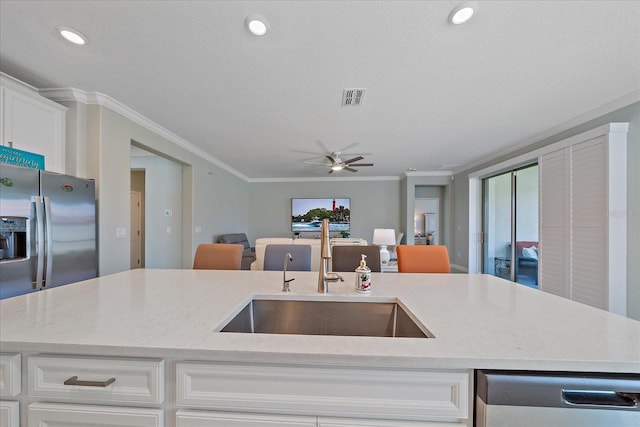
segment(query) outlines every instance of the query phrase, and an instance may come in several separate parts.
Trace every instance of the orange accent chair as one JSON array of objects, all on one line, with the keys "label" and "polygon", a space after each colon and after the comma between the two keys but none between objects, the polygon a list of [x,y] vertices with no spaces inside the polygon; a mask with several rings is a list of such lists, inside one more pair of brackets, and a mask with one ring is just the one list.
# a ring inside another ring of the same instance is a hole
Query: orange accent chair
[{"label": "orange accent chair", "polygon": [[399,245],[396,247],[398,263],[398,273],[450,273],[450,262],[447,247],[443,245]]},{"label": "orange accent chair", "polygon": [[240,270],[242,262],[242,253],[245,247],[241,244],[232,244],[217,243],[213,244],[201,244],[197,247],[194,259],[193,269],[228,270]]}]

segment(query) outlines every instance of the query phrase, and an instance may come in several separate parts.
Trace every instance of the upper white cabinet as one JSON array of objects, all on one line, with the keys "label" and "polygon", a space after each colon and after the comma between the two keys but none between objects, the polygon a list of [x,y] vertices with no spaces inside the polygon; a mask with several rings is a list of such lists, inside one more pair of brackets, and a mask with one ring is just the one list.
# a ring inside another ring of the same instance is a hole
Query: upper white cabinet
[{"label": "upper white cabinet", "polygon": [[52,172],[65,173],[65,117],[67,108],[45,98],[38,94],[37,90],[5,75],[0,75],[0,130],[1,144],[18,149],[43,155],[45,156],[45,169]]}]

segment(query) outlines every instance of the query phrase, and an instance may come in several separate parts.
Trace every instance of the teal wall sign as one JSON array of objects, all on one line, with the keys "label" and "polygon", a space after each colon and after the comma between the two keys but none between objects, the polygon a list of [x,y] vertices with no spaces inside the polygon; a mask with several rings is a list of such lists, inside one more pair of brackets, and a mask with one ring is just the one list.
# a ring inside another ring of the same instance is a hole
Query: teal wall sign
[{"label": "teal wall sign", "polygon": [[43,170],[45,169],[45,157],[42,155],[21,150],[6,146],[0,146],[0,163],[25,167]]}]

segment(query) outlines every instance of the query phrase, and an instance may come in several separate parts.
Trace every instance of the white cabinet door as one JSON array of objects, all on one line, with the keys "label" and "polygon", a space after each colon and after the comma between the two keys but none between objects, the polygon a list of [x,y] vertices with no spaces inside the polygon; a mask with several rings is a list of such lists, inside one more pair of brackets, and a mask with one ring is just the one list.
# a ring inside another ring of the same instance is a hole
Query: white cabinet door
[{"label": "white cabinet door", "polygon": [[91,405],[54,404],[46,403],[34,403],[28,406],[28,427],[53,427],[72,426],[111,427],[117,426],[122,427],[163,427],[164,422],[162,409],[126,408]]},{"label": "white cabinet door", "polygon": [[11,401],[0,401],[0,427],[20,427],[19,418],[19,402]]},{"label": "white cabinet door", "polygon": [[65,173],[65,122],[66,108],[35,93],[31,94],[27,91],[20,91],[7,87],[3,80],[2,95],[2,145],[10,145],[14,148],[43,155],[45,159],[45,170],[60,173]]},{"label": "white cabinet door", "polygon": [[17,353],[2,353],[0,356],[0,397],[5,398],[9,397],[10,398],[17,396],[21,393],[21,354]]},{"label": "white cabinet door", "polygon": [[384,420],[355,419],[343,418],[328,418],[320,417],[318,420],[318,427],[467,427],[466,423],[433,422],[412,422],[406,421]]},{"label": "white cabinet door", "polygon": [[176,427],[276,427],[280,426],[285,427],[316,427],[316,417],[304,416],[268,415],[264,414],[244,414],[234,413],[177,410]]},{"label": "white cabinet door", "polygon": [[183,407],[225,411],[272,413],[276,414],[289,413],[294,410],[298,413],[356,418],[411,420],[422,419],[467,419],[469,411],[469,372],[441,372],[413,369],[392,369],[313,366],[290,366],[257,364],[213,363],[194,363],[177,363],[177,404]]}]

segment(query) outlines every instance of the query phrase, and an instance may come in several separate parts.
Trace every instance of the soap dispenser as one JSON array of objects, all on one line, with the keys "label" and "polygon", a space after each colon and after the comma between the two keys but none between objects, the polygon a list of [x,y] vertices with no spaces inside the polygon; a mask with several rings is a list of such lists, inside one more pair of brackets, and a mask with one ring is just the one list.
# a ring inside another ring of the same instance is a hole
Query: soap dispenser
[{"label": "soap dispenser", "polygon": [[371,270],[366,264],[366,254],[361,254],[362,258],[359,265],[355,270],[356,274],[356,281],[355,288],[356,292],[363,293],[370,293],[372,288],[371,285]]}]

